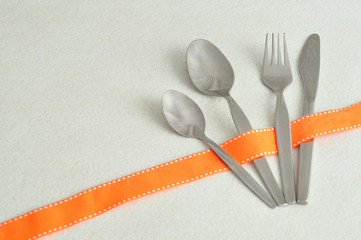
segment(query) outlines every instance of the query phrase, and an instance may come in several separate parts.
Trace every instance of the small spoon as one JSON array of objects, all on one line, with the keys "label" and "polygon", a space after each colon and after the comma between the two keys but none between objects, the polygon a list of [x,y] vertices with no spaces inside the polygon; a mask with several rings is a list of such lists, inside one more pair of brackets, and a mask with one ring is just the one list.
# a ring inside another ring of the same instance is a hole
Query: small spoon
[{"label": "small spoon", "polygon": [[196,138],[202,141],[211,147],[214,152],[224,161],[237,176],[263,201],[270,207],[273,208],[277,205],[272,198],[253,178],[242,166],[225,151],[205,135],[205,120],[202,111],[194,101],[187,96],[175,90],[168,90],[163,94],[162,101],[162,106],[164,114],[169,124],[176,132],[185,137],[192,138]]},{"label": "small spoon", "polygon": [[[253,129],[248,119],[242,110],[236,102],[230,95],[229,92],[233,85],[234,81],[234,73],[231,64],[221,51],[209,41],[202,39],[191,42],[187,50],[187,62],[188,70],[191,80],[198,90],[207,95],[219,96],[224,98],[227,100],[231,113],[233,121],[239,134]],[[253,161],[265,185],[278,205],[281,206],[286,205],[284,197],[275,179],[266,159],[263,157]]]}]

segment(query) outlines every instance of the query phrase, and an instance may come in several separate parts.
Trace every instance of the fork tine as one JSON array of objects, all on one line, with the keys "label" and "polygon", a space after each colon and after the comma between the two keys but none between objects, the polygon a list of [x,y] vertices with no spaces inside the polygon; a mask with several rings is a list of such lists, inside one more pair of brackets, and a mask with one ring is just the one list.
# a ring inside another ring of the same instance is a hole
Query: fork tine
[{"label": "fork tine", "polygon": [[277,65],[282,65],[281,53],[280,40],[280,35],[278,32],[278,52],[277,57],[278,55],[277,60]]},{"label": "fork tine", "polygon": [[283,34],[284,44],[284,64],[285,66],[289,66],[289,59],[288,55],[287,46],[286,42],[285,33]]},{"label": "fork tine", "polygon": [[268,52],[268,35],[269,35],[267,32],[266,37],[265,45],[264,56],[263,64],[265,67],[266,63],[268,66],[269,61]]},{"label": "fork tine", "polygon": [[272,46],[271,61],[271,65],[275,65],[276,64],[276,60],[277,56],[276,54],[276,50],[275,47],[276,49],[275,40],[274,33],[272,33]]}]

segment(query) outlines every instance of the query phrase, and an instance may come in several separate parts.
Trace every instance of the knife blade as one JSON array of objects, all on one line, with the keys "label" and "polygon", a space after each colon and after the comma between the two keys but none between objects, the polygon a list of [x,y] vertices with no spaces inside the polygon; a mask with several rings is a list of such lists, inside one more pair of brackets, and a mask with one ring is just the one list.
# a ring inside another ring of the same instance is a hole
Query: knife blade
[{"label": "knife blade", "polygon": [[[312,34],[307,40],[303,48],[300,56],[299,65],[299,71],[303,82],[304,94],[305,99],[304,102],[304,109],[303,116],[308,115],[314,112],[314,103],[317,91],[319,79],[320,61],[320,38],[318,34]],[[297,204],[308,204],[308,197],[310,181],[311,165],[312,154],[313,146],[313,139],[311,141],[300,145],[298,173],[297,200]]]}]

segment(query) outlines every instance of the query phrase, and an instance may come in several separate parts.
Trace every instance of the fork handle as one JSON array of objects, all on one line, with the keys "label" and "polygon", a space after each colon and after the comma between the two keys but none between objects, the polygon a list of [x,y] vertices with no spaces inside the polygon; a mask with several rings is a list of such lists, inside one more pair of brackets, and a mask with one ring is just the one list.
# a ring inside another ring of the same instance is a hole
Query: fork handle
[{"label": "fork handle", "polygon": [[293,164],[291,156],[291,132],[290,127],[289,116],[286,104],[283,96],[283,92],[281,91],[276,93],[277,98],[275,114],[275,127],[277,144],[280,166],[281,178],[285,199],[287,203],[295,203],[296,199],[295,192],[295,187],[293,169]]}]

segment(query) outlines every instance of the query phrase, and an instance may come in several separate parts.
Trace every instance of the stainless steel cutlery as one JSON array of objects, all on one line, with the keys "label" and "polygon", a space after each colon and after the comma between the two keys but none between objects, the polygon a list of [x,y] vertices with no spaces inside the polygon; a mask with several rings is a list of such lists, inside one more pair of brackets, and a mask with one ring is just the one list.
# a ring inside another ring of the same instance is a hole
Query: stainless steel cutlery
[{"label": "stainless steel cutlery", "polygon": [[[307,40],[302,50],[299,61],[299,71],[303,82],[304,92],[304,110],[303,115],[308,115],[314,112],[314,103],[317,91],[319,77],[320,61],[320,39],[318,34],[312,34]],[[299,162],[298,175],[297,198],[297,203],[302,204],[307,204],[308,200],[309,185],[310,179],[311,163],[313,144],[312,140],[308,142],[300,145]]]},{"label": "stainless steel cutlery", "polygon": [[[162,98],[162,104],[163,112],[169,124],[176,132],[185,137],[196,138],[206,143],[255,194],[271,208],[296,202],[295,182],[291,152],[292,147],[290,123],[287,107],[283,95],[283,91],[293,80],[287,48],[285,34],[267,34],[265,45],[262,75],[262,82],[276,94],[275,123],[276,138],[283,194],[279,187],[269,166],[267,160],[263,157],[253,161],[269,193],[263,189],[243,167],[225,151],[205,135],[205,121],[202,111],[194,101],[182,93],[172,90],[165,92]],[[241,133],[252,129],[250,122],[240,107],[229,94],[234,82],[234,71],[229,61],[217,47],[207,40],[200,39],[191,42],[187,50],[187,65],[190,78],[197,89],[207,95],[222,97],[227,101],[237,132]],[[320,63],[320,38],[316,33],[309,37],[304,46],[299,61],[299,71],[303,82],[305,99],[303,116],[313,113],[315,99],[318,83]],[[311,138],[309,142],[301,144],[298,171],[297,194],[297,204],[307,204],[308,198],[313,142]]]}]

